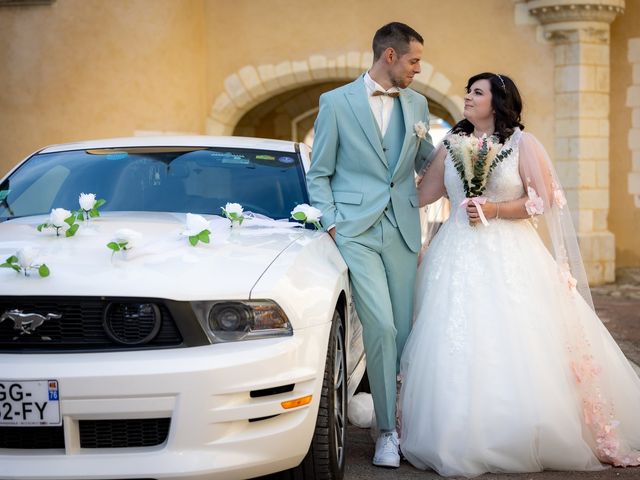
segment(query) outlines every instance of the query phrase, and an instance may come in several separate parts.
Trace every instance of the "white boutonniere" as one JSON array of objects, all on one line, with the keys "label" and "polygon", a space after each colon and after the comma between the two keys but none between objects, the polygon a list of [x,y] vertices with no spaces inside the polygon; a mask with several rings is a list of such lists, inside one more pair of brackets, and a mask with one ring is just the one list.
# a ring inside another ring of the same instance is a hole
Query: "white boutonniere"
[{"label": "white boutonniere", "polygon": [[206,243],[210,243],[210,238],[211,232],[209,223],[203,216],[195,214],[187,213],[186,218],[186,228],[182,233],[182,235],[187,236],[191,245],[196,246],[199,242]]},{"label": "white boutonniere", "polygon": [[418,122],[414,124],[414,134],[412,135],[416,136],[419,140],[425,140],[428,132],[428,128],[424,121],[418,121]]},{"label": "white boutonniere", "polygon": [[46,264],[42,263],[39,264],[35,262],[40,252],[36,248],[27,246],[22,248],[16,252],[16,254],[7,258],[3,264],[0,264],[0,268],[10,268],[14,270],[18,273],[24,273],[25,277],[29,275],[29,270],[35,269],[41,277],[49,277],[50,271]]},{"label": "white boutonniere", "polygon": [[243,212],[243,208],[240,204],[236,203],[227,203],[225,207],[221,207],[222,212],[227,219],[230,220],[232,227],[236,221],[241,226],[245,218]]},{"label": "white boutonniere", "polygon": [[320,231],[321,227],[319,221],[322,215],[320,210],[307,204],[301,204],[297,205],[291,213],[291,217],[296,220],[312,224]]}]

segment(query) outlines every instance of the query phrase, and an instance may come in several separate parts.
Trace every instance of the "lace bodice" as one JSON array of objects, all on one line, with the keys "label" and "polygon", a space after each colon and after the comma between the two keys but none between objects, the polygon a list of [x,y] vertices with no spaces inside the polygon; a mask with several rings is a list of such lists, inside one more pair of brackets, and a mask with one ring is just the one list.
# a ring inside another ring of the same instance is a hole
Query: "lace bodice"
[{"label": "lace bodice", "polygon": [[[518,144],[522,133],[518,128],[514,133],[505,143],[504,148],[513,148],[512,153],[494,168],[488,179],[485,194],[489,201],[493,202],[514,200],[521,197],[524,193],[524,189],[518,168],[519,164],[518,159],[519,154],[518,149]],[[453,162],[449,153],[446,154],[444,179],[446,190],[452,206],[457,206],[464,200],[465,196],[462,183],[458,173],[455,168]]]}]

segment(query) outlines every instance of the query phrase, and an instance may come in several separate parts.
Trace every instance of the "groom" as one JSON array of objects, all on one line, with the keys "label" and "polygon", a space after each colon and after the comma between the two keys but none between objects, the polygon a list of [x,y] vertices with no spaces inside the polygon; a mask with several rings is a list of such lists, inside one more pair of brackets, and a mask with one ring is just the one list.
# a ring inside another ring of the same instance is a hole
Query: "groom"
[{"label": "groom", "polygon": [[396,424],[396,379],[401,354],[412,324],[417,255],[421,245],[419,214],[414,177],[433,148],[431,138],[418,122],[429,125],[429,113],[425,97],[407,88],[419,70],[424,41],[417,32],[405,24],[394,22],[380,28],[373,37],[373,64],[369,71],[351,83],[322,95],[316,125],[311,167],[307,175],[308,188],[312,204],[322,211],[322,224],[334,240],[350,270],[356,309],[362,323],[368,374],[380,436],[377,440],[373,465],[398,468],[400,462]]}]

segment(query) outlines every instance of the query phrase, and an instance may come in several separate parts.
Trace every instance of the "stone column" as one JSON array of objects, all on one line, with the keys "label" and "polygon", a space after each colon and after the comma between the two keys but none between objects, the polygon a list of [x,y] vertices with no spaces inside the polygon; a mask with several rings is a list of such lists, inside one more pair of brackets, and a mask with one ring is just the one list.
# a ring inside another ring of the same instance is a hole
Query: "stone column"
[{"label": "stone column", "polygon": [[554,163],[561,181],[566,190],[568,202],[574,213],[574,218],[584,262],[590,283],[595,285],[615,281],[615,236],[608,230],[607,219],[609,207],[609,166],[610,24],[618,14],[624,12],[624,0],[528,0],[526,4],[530,14],[542,24],[544,37],[554,45],[555,68],[555,152]]}]

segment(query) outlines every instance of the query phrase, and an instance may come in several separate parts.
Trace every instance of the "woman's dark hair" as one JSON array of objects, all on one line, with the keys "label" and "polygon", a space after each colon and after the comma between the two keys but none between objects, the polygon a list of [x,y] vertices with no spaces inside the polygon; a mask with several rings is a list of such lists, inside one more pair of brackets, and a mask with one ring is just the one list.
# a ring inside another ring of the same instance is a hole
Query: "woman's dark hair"
[{"label": "woman's dark hair", "polygon": [[374,61],[378,60],[386,49],[390,47],[394,49],[398,56],[402,56],[409,51],[409,45],[411,41],[416,41],[423,45],[424,40],[420,34],[407,25],[399,22],[393,22],[383,26],[375,32],[373,39],[372,45]]},{"label": "woman's dark hair", "polygon": [[[503,143],[512,135],[516,127],[523,129],[525,128],[521,122],[522,102],[520,94],[515,84],[508,76],[486,72],[470,77],[467,83],[466,90],[468,93],[471,87],[476,81],[485,79],[489,81],[491,90],[492,98],[491,102],[495,115],[495,132],[498,137],[500,142]],[[474,131],[474,126],[469,120],[464,119],[459,122],[451,129],[451,133],[457,134],[461,133],[470,134]]]}]

